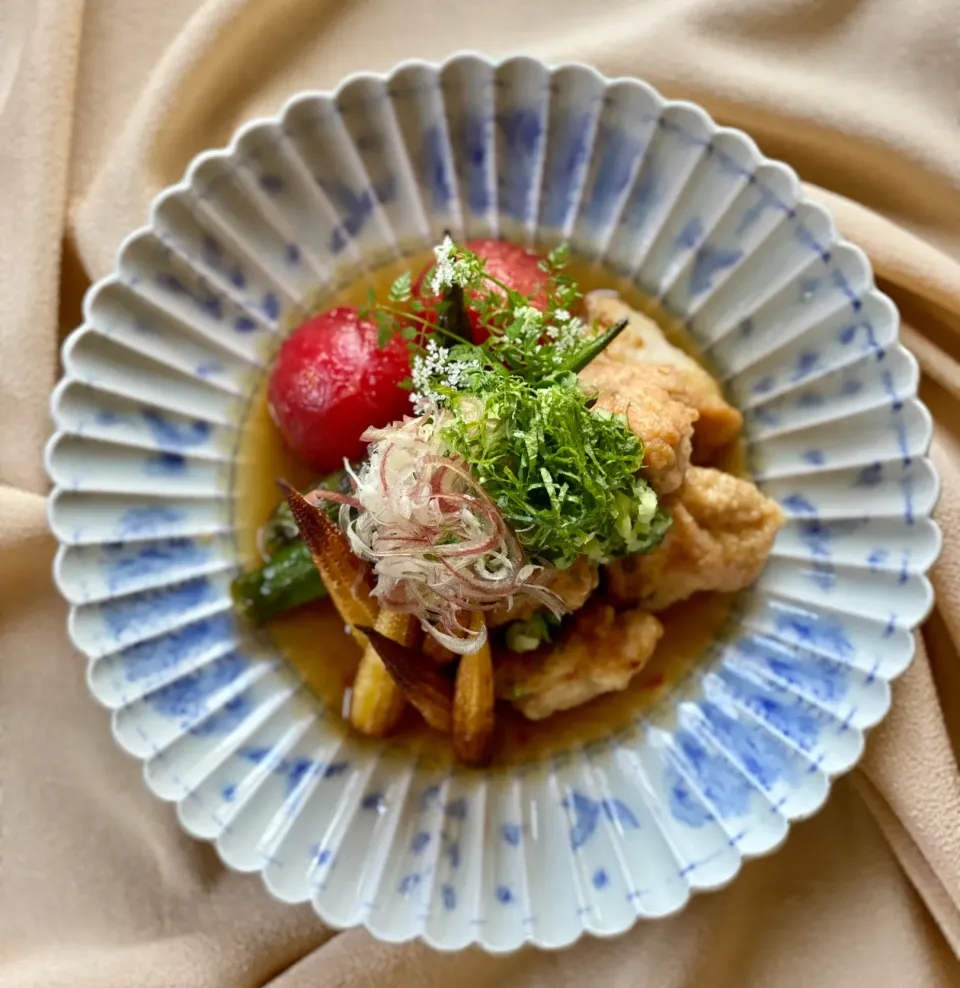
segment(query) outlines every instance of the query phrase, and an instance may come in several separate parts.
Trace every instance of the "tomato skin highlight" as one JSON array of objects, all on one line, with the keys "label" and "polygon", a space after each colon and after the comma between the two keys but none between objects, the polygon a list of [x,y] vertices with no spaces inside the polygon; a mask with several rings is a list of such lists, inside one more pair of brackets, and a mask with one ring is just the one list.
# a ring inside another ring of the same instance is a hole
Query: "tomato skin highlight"
[{"label": "tomato skin highlight", "polygon": [[406,341],[395,335],[381,351],[378,346],[378,328],[373,320],[361,319],[357,308],[344,306],[332,309],[306,320],[281,343],[268,385],[268,406],[273,419],[290,449],[317,473],[325,474],[342,467],[343,459],[362,459],[367,445],[359,437],[368,427],[385,425],[410,412],[409,392],[398,386],[410,374],[410,355]]},{"label": "tomato skin highlight", "polygon": [[[548,307],[546,291],[549,281],[547,274],[539,268],[542,257],[533,251],[506,241],[490,239],[476,239],[464,244],[465,248],[486,260],[486,272],[497,280],[528,297],[533,295],[532,306],[544,310]],[[432,293],[428,278],[434,266],[430,263],[419,274],[413,282],[413,294],[428,305],[438,299]],[[487,328],[480,325],[478,313],[468,305],[467,314],[473,333],[473,342],[478,344],[484,342],[490,334]]]}]

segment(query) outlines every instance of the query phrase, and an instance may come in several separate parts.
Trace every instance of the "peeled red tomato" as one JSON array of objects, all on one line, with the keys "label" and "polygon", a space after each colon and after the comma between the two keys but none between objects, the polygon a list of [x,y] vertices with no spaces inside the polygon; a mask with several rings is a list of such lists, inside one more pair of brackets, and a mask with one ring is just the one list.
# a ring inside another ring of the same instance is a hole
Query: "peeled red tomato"
[{"label": "peeled red tomato", "polygon": [[[478,239],[465,243],[465,247],[477,255],[486,259],[486,271],[491,277],[526,296],[533,296],[532,304],[538,308],[546,310],[548,275],[538,267],[542,259],[537,253],[508,242],[490,239]],[[428,278],[433,269],[432,263],[421,271],[414,283],[414,292],[426,302],[434,299]],[[482,343],[490,334],[486,328],[480,326],[478,312],[468,307],[468,315],[473,331],[473,342]],[[491,285],[492,290],[500,291],[495,286]]]},{"label": "peeled red tomato", "polygon": [[355,307],[338,307],[313,317],[299,327],[281,344],[268,386],[268,402],[271,414],[290,449],[320,475],[341,468],[344,457],[353,460],[361,458],[367,446],[359,438],[368,427],[387,425],[410,411],[409,392],[398,386],[410,373],[408,344],[395,335],[381,351],[378,346],[378,330],[374,321],[361,319]]}]

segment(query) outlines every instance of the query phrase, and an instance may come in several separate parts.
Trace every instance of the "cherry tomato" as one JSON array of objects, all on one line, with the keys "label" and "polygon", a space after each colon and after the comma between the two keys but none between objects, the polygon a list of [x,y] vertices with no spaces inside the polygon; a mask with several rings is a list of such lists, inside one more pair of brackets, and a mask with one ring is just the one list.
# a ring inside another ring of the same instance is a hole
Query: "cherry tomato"
[{"label": "cherry tomato", "polygon": [[272,416],[289,447],[320,475],[341,468],[344,456],[352,461],[362,457],[367,446],[359,437],[369,426],[383,426],[410,412],[409,393],[398,385],[410,372],[408,346],[398,335],[392,338],[382,350],[378,346],[378,328],[372,320],[361,319],[355,307],[339,307],[317,315],[300,326],[281,344],[268,386],[268,404]]},{"label": "cherry tomato", "polygon": [[[490,239],[478,239],[467,242],[464,246],[477,255],[486,259],[486,270],[490,276],[526,296],[534,296],[532,303],[537,308],[546,309],[548,277],[539,267],[541,256],[520,246],[505,241]],[[434,300],[428,276],[433,270],[432,263],[422,270],[414,282],[413,291],[426,302]],[[468,306],[467,312],[473,332],[473,342],[482,343],[490,335],[487,328],[480,326],[478,313]]]}]

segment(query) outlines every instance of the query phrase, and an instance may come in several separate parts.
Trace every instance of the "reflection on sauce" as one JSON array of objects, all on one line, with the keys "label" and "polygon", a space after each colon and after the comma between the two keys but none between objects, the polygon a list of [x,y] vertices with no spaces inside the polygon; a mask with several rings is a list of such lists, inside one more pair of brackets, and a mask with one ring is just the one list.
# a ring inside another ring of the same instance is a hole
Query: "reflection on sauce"
[{"label": "reflection on sauce", "polygon": [[[495,765],[514,764],[601,739],[630,724],[680,681],[721,633],[729,618],[734,597],[705,593],[659,614],[666,631],[652,660],[624,692],[603,695],[581,707],[555,715],[544,722],[530,723],[506,704],[499,704],[497,724],[499,742]],[[277,477],[303,489],[315,478],[284,446],[266,408],[266,376],[250,407],[243,429],[236,471],[236,512],[238,533],[245,565],[257,564],[256,532],[278,503]],[[329,601],[276,618],[267,629],[275,645],[332,713],[339,715],[356,670],[359,651]],[[615,288],[629,305],[655,318],[672,342],[696,356],[696,351],[677,322],[661,312],[631,284],[605,274],[601,268],[572,261],[567,269],[584,292],[599,288]],[[416,272],[431,255],[426,254],[386,267],[339,293],[318,299],[317,310],[337,305],[363,305],[369,286],[381,296],[395,277],[407,269]],[[396,736],[397,743],[431,759],[449,760],[449,741],[428,728],[410,710]],[[740,444],[716,457],[714,465],[735,473],[743,472],[743,452]]]}]

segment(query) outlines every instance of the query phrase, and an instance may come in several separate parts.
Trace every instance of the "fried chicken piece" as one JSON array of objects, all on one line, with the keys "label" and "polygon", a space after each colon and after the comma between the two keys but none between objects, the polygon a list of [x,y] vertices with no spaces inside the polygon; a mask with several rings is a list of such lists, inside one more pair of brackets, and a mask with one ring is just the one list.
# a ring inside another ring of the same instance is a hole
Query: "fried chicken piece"
[{"label": "fried chicken piece", "polygon": [[604,328],[625,318],[629,320],[627,327],[605,351],[605,356],[622,363],[644,363],[673,367],[680,390],[667,389],[671,396],[685,400],[700,413],[694,429],[694,446],[697,453],[706,455],[734,440],[742,429],[743,418],[740,412],[725,401],[719,383],[694,358],[668,341],[663,331],[653,319],[627,306],[619,297],[590,293],[585,297],[584,304],[587,317],[590,321],[597,320]]},{"label": "fried chicken piece", "polygon": [[757,579],[771,550],[777,532],[783,524],[783,515],[778,505],[761,493],[753,483],[713,469],[690,466],[682,488],[663,501],[674,522],[662,544],[650,553],[617,560],[606,567],[608,593],[618,603],[637,603],[652,611],[658,611],[699,591],[731,592],[745,588]]},{"label": "fried chicken piece", "polygon": [[680,486],[691,457],[693,429],[698,413],[685,401],[671,396],[671,389],[681,390],[674,369],[651,364],[632,364],[620,363],[601,356],[590,363],[579,375],[583,382],[599,391],[594,409],[624,415],[631,430],[643,440],[645,446],[644,463],[644,476],[658,494],[668,494]]},{"label": "fried chicken piece", "polygon": [[510,702],[529,720],[540,720],[557,711],[577,706],[603,693],[623,690],[650,658],[663,633],[663,627],[654,616],[639,610],[630,610],[617,614],[611,605],[595,602],[578,612],[572,625],[554,645],[545,645],[533,652],[520,655],[501,651],[495,658],[495,679],[497,696]]},{"label": "fried chicken piece", "polygon": [[[597,565],[591,562],[584,556],[579,556],[568,569],[554,571],[553,578],[545,585],[559,597],[569,613],[582,607],[599,582],[599,570]],[[515,621],[526,620],[545,607],[537,599],[529,597],[516,598],[510,608],[500,605],[488,614],[487,623],[488,628],[493,628]]]}]

